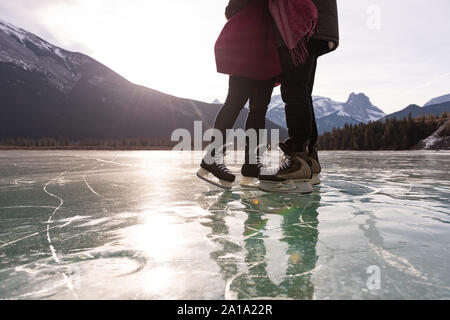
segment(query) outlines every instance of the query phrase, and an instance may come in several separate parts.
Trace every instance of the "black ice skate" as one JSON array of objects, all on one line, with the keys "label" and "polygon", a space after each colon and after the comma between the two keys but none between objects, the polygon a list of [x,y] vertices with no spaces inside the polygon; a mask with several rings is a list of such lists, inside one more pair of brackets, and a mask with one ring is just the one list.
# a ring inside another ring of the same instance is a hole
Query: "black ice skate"
[{"label": "black ice skate", "polygon": [[[215,152],[213,150],[213,156],[212,161],[207,161],[206,157],[202,160],[201,167],[197,173],[197,177],[201,179],[218,187],[228,190],[232,189],[232,186],[235,181],[236,177],[231,172],[224,164],[224,157],[223,153]],[[210,165],[209,162],[213,162]]]},{"label": "black ice skate", "polygon": [[259,177],[260,179],[259,189],[268,192],[295,193],[307,194],[313,191],[311,183],[313,176],[313,172],[311,167],[311,163],[308,158],[307,148],[305,146],[300,152],[294,151],[286,144],[280,144],[280,150],[284,153],[284,158],[279,168],[275,169],[263,169]]},{"label": "black ice skate", "polygon": [[251,188],[258,188],[259,184],[259,176],[264,166],[262,162],[262,156],[266,153],[268,149],[268,145],[259,145],[253,152],[251,151],[248,143],[247,143],[245,151],[246,152],[245,157],[245,163],[243,166],[241,171],[242,177],[240,184],[242,187]]},{"label": "black ice skate", "polygon": [[258,164],[244,164],[241,171],[242,175],[242,178],[240,184],[242,187],[253,188],[258,188],[259,184],[259,176],[263,167],[262,163],[258,161]]}]

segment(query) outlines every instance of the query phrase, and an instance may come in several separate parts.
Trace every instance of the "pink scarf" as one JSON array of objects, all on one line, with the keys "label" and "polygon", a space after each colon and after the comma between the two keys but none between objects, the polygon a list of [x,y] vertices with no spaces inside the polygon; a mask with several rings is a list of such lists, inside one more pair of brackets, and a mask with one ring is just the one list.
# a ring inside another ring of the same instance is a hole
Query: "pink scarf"
[{"label": "pink scarf", "polygon": [[281,35],[291,54],[294,64],[297,65],[304,63],[308,54],[308,43],[312,35],[317,31],[318,11],[314,3],[310,0],[269,0],[269,8]]}]

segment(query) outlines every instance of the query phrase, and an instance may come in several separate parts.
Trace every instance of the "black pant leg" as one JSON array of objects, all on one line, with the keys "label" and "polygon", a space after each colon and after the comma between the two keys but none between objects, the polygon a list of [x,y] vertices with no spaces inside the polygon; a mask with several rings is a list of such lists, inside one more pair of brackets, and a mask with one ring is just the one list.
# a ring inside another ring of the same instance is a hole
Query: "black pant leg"
[{"label": "black pant leg", "polygon": [[[269,104],[270,104],[274,88],[275,82],[274,80],[268,80],[266,81],[255,81],[250,98],[249,109],[249,113],[246,122],[245,130],[247,131],[252,129],[256,131],[257,137],[257,145],[259,146],[260,143],[259,138],[259,131],[265,129],[266,125],[266,116]],[[249,140],[247,136],[246,142],[245,157],[245,163],[249,163],[250,159],[250,154],[257,150],[250,150]],[[254,155],[253,159],[256,159],[257,153],[255,156],[254,152],[252,155]]]},{"label": "black pant leg", "polygon": [[314,108],[313,100],[312,96],[314,87],[315,77],[317,66],[317,58],[316,58],[311,76],[309,86],[309,92],[311,104],[312,116],[312,131],[310,141],[309,149],[310,151],[314,149],[317,143],[318,139],[318,130],[317,125]]},{"label": "black pant leg", "polygon": [[308,46],[308,55],[305,62],[298,66],[293,66],[288,49],[284,47],[280,49],[280,53],[283,69],[283,73],[281,88],[282,98],[286,105],[286,117],[289,134],[289,141],[296,145],[302,145],[310,140],[313,135],[314,117],[314,113],[311,94],[313,80],[317,63],[317,41],[311,40]]},{"label": "black pant leg", "polygon": [[273,80],[266,81],[256,81],[255,86],[252,90],[250,97],[249,112],[246,123],[246,130],[253,129],[257,131],[265,128],[265,123],[268,107],[270,103],[274,88],[274,84],[275,84]]},{"label": "black pant leg", "polygon": [[223,144],[227,143],[226,142],[226,132],[228,129],[232,129],[241,111],[245,106],[250,97],[253,84],[253,80],[237,76],[230,76],[229,81],[229,86],[228,95],[226,100],[224,104],[220,110],[216,118],[214,128],[218,130],[222,133],[223,137]]}]

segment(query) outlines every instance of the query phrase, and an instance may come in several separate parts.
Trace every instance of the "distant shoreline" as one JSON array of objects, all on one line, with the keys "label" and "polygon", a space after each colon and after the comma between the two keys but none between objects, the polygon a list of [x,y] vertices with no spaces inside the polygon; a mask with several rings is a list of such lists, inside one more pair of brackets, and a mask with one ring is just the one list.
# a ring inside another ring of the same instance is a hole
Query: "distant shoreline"
[{"label": "distant shoreline", "polygon": [[[0,151],[173,151],[171,147],[128,147],[118,148],[96,147],[20,147],[0,146]],[[385,150],[319,150],[319,152],[445,152],[450,152],[450,150],[443,149],[439,150],[421,150],[413,149],[397,150],[387,149]]]},{"label": "distant shoreline", "polygon": [[0,151],[15,151],[13,150],[22,151],[170,151],[173,149],[170,147],[122,147],[116,148],[110,147],[112,148],[106,147],[18,147],[4,146],[0,146]]}]

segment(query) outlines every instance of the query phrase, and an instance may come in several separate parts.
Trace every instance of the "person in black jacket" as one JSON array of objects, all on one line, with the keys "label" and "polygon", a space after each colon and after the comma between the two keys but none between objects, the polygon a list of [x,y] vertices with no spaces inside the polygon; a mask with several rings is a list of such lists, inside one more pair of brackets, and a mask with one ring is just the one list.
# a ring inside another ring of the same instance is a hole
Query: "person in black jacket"
[{"label": "person in black jacket", "polygon": [[310,152],[317,151],[318,132],[314,114],[314,110],[312,100],[312,91],[313,91],[318,58],[323,55],[335,50],[339,45],[339,30],[337,5],[336,0],[312,0],[316,6],[319,14],[317,31],[312,37],[309,44],[307,61],[302,65],[298,67],[294,67],[287,50],[284,46],[280,48],[280,56],[283,67],[284,74],[282,80],[282,93],[283,99],[286,104],[286,114],[290,138],[288,142],[294,151],[298,150],[303,147],[298,144],[306,144]]},{"label": "person in black jacket", "polygon": [[[318,10],[318,28],[316,33],[312,37],[308,45],[308,55],[305,63],[295,67],[286,46],[281,46],[279,50],[283,71],[281,90],[282,98],[286,105],[286,117],[289,134],[289,139],[280,147],[287,156],[296,155],[310,163],[313,175],[311,182],[314,186],[320,184],[320,179],[321,167],[318,156],[318,149],[317,145],[318,137],[318,133],[313,104],[312,94],[314,86],[316,70],[319,57],[335,50],[339,45],[339,30],[337,4],[335,0],[312,0]],[[290,161],[290,164],[282,164],[278,173],[279,176],[291,173],[300,168],[294,168],[296,161]]]},{"label": "person in black jacket", "polygon": [[[284,143],[280,144],[280,148],[286,156],[286,162],[282,163],[276,175],[266,176],[260,176],[260,180],[265,180],[282,182],[293,177],[299,179],[304,176],[311,174],[312,178],[311,184],[316,185],[320,184],[321,165],[319,161],[317,144],[318,138],[318,133],[313,104],[312,96],[318,59],[321,56],[335,50],[339,45],[339,30],[337,4],[335,0],[312,0],[318,10],[318,27],[308,44],[308,55],[305,62],[297,66],[293,63],[288,49],[283,43],[281,36],[279,34],[280,46],[279,51],[283,72],[281,79],[281,94],[285,104],[287,125],[289,133],[289,139]],[[302,168],[302,162],[310,164],[311,169]]]}]

